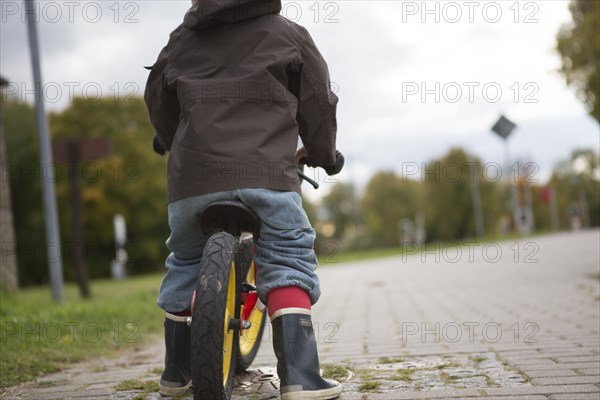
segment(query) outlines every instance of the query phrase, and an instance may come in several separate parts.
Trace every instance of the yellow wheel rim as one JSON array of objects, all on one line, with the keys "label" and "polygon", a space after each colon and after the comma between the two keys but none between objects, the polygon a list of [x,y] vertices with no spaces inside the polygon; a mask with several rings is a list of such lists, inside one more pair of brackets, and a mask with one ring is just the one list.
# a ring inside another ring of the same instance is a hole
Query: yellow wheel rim
[{"label": "yellow wheel rim", "polygon": [[[247,320],[251,323],[251,327],[243,330],[239,340],[239,351],[244,356],[249,355],[256,344],[257,346],[258,335],[260,331],[260,325],[263,319],[263,311],[261,311],[255,306]],[[255,286],[256,286],[256,278],[255,280],[256,273],[254,261],[252,262],[246,277],[246,282]]]},{"label": "yellow wheel rim", "polygon": [[226,387],[231,367],[231,361],[233,354],[233,342],[235,333],[236,333],[234,329],[229,329],[229,322],[231,318],[234,318],[235,314],[236,283],[235,269],[235,265],[232,261],[230,268],[227,296],[227,301],[225,313],[224,324],[223,356],[223,386]]}]

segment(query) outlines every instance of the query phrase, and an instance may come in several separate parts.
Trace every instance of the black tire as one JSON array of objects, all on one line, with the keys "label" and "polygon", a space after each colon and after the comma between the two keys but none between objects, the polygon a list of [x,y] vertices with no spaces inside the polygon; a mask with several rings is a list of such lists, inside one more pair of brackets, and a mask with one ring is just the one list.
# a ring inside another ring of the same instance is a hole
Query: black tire
[{"label": "black tire", "polygon": [[[192,345],[192,376],[194,399],[205,399],[226,400],[230,398],[232,392],[237,361],[239,328],[226,332],[225,324],[227,319],[236,318],[239,314],[239,305],[238,298],[239,286],[236,279],[235,266],[235,256],[238,250],[238,241],[231,235],[224,232],[219,232],[210,237],[204,249],[196,289],[196,295],[191,327]],[[233,299],[228,298],[231,291],[231,278],[233,278]],[[233,333],[233,339],[228,335]]]},{"label": "black tire", "polygon": [[[251,314],[250,320],[252,324],[251,328],[244,330],[239,337],[236,372],[242,372],[249,368],[256,356],[259,349],[263,334],[267,313],[265,309],[262,313],[255,307],[252,312],[257,314]],[[255,280],[249,275],[254,273],[254,264],[252,252],[253,241],[249,240],[241,243],[237,256],[238,270],[243,271],[238,275],[238,279],[240,286],[245,280],[256,286]]]}]

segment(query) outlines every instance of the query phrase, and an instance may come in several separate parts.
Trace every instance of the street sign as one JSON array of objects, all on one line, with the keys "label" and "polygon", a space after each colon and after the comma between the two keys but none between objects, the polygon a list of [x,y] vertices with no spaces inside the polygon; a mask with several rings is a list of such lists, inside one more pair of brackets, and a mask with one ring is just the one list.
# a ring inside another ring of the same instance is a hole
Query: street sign
[{"label": "street sign", "polygon": [[493,133],[494,132],[504,139],[506,139],[514,129],[516,126],[516,124],[512,122],[502,115],[497,122],[496,122],[492,128]]}]

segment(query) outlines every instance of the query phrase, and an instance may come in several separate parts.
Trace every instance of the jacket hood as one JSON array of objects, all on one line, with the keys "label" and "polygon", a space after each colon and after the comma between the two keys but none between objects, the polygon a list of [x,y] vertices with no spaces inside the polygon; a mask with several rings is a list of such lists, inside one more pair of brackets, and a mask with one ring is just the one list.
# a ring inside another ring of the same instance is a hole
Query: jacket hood
[{"label": "jacket hood", "polygon": [[184,20],[184,26],[192,30],[201,30],[215,25],[235,23],[256,18],[263,15],[274,14],[278,14],[281,10],[281,0],[215,0],[209,1],[203,0],[199,0],[186,14]]}]

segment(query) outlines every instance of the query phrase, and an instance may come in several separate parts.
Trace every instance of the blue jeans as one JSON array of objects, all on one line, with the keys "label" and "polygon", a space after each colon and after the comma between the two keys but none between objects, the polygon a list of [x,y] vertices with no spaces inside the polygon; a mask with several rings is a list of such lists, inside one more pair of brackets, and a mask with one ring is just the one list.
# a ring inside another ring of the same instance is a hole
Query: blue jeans
[{"label": "blue jeans", "polygon": [[317,261],[313,248],[316,235],[302,206],[302,199],[298,193],[265,189],[238,189],[229,191],[214,193],[192,197],[172,202],[168,206],[169,223],[171,234],[166,243],[171,252],[166,261],[167,272],[162,282],[157,303],[164,310],[170,312],[179,312],[189,309],[192,294],[195,287],[204,246],[209,237],[202,233],[199,217],[207,206],[215,201],[233,200],[240,201],[255,212],[261,223],[260,234],[256,244],[255,261],[258,267],[257,288],[261,301],[267,305],[267,293],[274,288],[292,286],[297,286],[305,290],[309,295],[312,303],[316,303],[320,295],[319,281],[315,272]]}]

